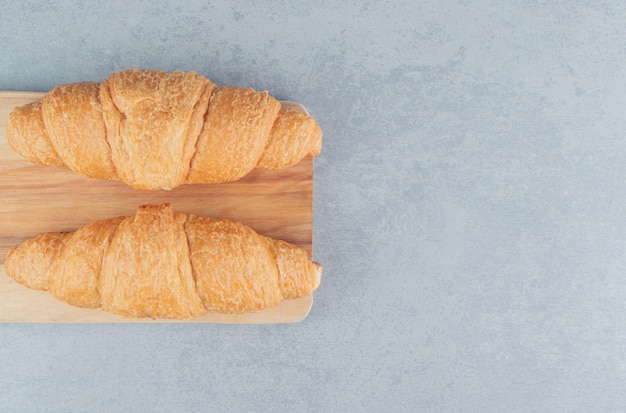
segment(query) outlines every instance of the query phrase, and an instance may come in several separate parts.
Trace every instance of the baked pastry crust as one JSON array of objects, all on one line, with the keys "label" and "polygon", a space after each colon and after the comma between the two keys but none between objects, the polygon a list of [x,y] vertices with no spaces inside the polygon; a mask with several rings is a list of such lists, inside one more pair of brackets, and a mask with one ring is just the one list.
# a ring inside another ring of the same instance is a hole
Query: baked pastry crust
[{"label": "baked pastry crust", "polygon": [[56,86],[40,101],[16,108],[9,116],[7,127],[7,141],[16,152],[33,163],[67,167],[87,177],[122,181],[137,189],[170,189],[186,183],[218,183],[238,180],[255,168],[282,169],[297,163],[305,157],[320,154],[322,134],[318,124],[300,107],[281,103],[264,91],[229,86],[219,87],[203,76],[194,72],[166,72],[154,70],[135,69],[113,73],[102,83],[86,82]]},{"label": "baked pastry crust", "polygon": [[197,143],[196,153],[191,164],[191,169],[187,178],[187,183],[213,183],[233,181],[240,179],[255,168],[269,141],[271,130],[280,109],[280,103],[266,92],[258,93],[252,90],[234,87],[220,87],[215,90],[211,96],[204,124]]},{"label": "baked pastry crust", "polygon": [[306,252],[293,244],[263,236],[243,224],[228,220],[208,218],[174,212],[170,204],[140,206],[134,217],[120,217],[94,222],[72,233],[46,233],[26,241],[8,252],[5,265],[7,275],[29,288],[48,291],[56,298],[77,307],[98,308],[127,317],[140,318],[187,319],[196,317],[207,312],[236,313],[253,312],[277,305],[282,299],[297,298],[309,295],[318,287],[321,279],[321,265],[310,260]]}]

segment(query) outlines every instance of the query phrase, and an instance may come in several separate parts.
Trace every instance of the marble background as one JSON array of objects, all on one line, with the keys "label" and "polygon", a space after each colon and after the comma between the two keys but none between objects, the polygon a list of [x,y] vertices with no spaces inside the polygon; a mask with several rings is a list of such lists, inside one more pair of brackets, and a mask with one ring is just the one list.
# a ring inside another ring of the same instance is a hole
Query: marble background
[{"label": "marble background", "polygon": [[250,326],[228,325],[0,325],[0,411],[41,412],[63,411],[136,412],[208,411],[393,412],[618,412],[626,407],[626,114],[626,3],[619,1],[474,1],[470,0],[257,2],[79,1],[0,1],[0,90],[47,90],[60,83],[104,79],[112,71],[132,67],[195,70],[217,82],[270,90],[278,98],[303,102],[324,130],[324,151],[315,161],[314,258],[324,264],[325,275],[309,318],[296,325]]}]

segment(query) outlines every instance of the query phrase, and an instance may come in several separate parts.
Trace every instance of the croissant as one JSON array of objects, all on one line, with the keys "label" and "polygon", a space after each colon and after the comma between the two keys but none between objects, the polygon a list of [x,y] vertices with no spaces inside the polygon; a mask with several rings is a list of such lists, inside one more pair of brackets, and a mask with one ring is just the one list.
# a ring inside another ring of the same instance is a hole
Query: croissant
[{"label": "croissant", "polygon": [[255,168],[278,170],[294,165],[307,156],[317,156],[321,151],[322,132],[318,124],[297,104],[281,103],[264,91],[235,87],[218,87],[207,78],[194,72],[170,72],[136,69],[113,73],[102,83],[84,82],[57,86],[46,94],[43,99],[14,109],[9,115],[6,132],[8,143],[16,152],[32,163],[66,167],[87,177],[121,181],[137,189],[171,189],[183,184],[215,183],[239,180]]},{"label": "croissant", "polygon": [[208,312],[235,313],[252,312],[277,305],[283,299],[297,298],[311,294],[319,286],[322,269],[319,264],[310,260],[306,252],[293,244],[263,236],[243,224],[223,219],[214,219],[174,212],[170,204],[140,206],[134,217],[120,217],[91,223],[73,232],[44,233],[26,241],[9,251],[5,263],[6,274],[18,282],[32,289],[47,290],[56,298],[74,306],[89,308],[98,308],[127,317],[139,318],[190,319]]}]

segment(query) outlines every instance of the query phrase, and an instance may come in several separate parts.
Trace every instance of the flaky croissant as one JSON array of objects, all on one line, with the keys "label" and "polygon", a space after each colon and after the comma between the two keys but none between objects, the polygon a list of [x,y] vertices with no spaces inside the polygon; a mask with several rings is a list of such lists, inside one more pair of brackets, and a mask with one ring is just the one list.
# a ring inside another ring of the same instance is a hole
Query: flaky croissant
[{"label": "flaky croissant", "polygon": [[171,189],[182,184],[215,183],[239,180],[255,168],[276,170],[295,165],[305,157],[319,155],[321,148],[322,133],[318,124],[297,104],[281,103],[267,93],[236,87],[219,87],[203,76],[194,72],[168,72],[135,69],[112,73],[108,79],[100,83],[88,82],[60,85],[48,92],[42,100],[14,109],[9,115],[6,132],[8,143],[20,155],[33,163],[67,167],[90,178],[118,180],[138,189]]},{"label": "flaky croissant", "polygon": [[233,313],[253,312],[276,305],[283,299],[297,298],[311,294],[319,286],[322,270],[320,265],[310,260],[306,252],[293,244],[263,236],[242,224],[227,220],[220,220],[173,212],[170,204],[141,206],[134,217],[120,217],[91,223],[74,232],[45,233],[24,242],[9,252],[5,262],[6,274],[27,287],[40,290],[47,290],[55,297],[72,305],[87,308],[98,308],[127,317],[140,318],[189,319],[208,312]]}]

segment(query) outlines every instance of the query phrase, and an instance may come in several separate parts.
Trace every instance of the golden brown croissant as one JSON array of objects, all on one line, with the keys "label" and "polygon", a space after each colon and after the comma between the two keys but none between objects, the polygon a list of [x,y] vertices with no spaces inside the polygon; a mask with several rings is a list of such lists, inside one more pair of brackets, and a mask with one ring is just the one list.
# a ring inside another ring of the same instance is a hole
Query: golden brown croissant
[{"label": "golden brown croissant", "polygon": [[170,204],[141,206],[134,217],[120,217],[91,223],[72,233],[45,233],[24,242],[9,252],[5,262],[6,273],[18,282],[30,288],[49,291],[53,296],[72,305],[87,308],[98,308],[128,317],[141,317],[179,319],[193,318],[209,311],[228,313],[252,312],[277,305],[283,299],[297,298],[311,294],[319,286],[322,270],[320,265],[310,260],[306,252],[293,244],[263,236],[242,224],[227,220],[220,220],[173,212]]},{"label": "golden brown croissant", "polygon": [[15,151],[33,163],[68,167],[78,173],[92,178],[118,180],[140,189],[170,189],[185,183],[218,183],[238,180],[256,168],[275,170],[295,165],[305,157],[319,155],[321,148],[322,132],[317,123],[297,104],[281,103],[267,93],[236,87],[219,87],[203,76],[194,72],[168,72],[135,69],[112,73],[108,79],[100,83],[87,82],[61,85],[48,92],[42,100],[14,109],[9,115],[6,134],[8,142]]}]

